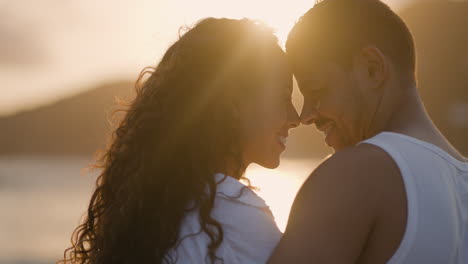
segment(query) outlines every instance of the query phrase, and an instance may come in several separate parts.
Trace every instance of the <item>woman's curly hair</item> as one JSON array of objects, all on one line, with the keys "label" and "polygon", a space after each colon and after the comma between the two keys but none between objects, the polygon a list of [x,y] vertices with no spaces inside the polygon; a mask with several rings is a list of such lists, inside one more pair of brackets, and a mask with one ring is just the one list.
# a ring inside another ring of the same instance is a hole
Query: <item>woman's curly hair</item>
[{"label": "woman's curly hair", "polygon": [[[234,109],[253,93],[260,82],[259,73],[262,69],[260,61],[270,51],[280,49],[271,29],[259,23],[246,19],[238,20],[209,18],[201,21],[181,36],[167,51],[156,68],[144,68],[138,80],[136,97],[127,107],[112,136],[109,146],[94,165],[101,170],[83,222],[72,234],[72,246],[64,251],[63,263],[99,264],[104,263],[169,263],[177,261],[168,252],[177,245],[181,223],[188,210],[198,210],[202,231],[208,235],[211,241],[208,247],[209,259],[213,262],[217,261],[216,251],[223,239],[223,228],[210,214],[214,205],[216,189],[215,173],[227,173],[227,165],[240,172],[245,169],[242,158],[242,137],[239,131],[239,121]],[[150,74],[144,82],[145,74]]]}]

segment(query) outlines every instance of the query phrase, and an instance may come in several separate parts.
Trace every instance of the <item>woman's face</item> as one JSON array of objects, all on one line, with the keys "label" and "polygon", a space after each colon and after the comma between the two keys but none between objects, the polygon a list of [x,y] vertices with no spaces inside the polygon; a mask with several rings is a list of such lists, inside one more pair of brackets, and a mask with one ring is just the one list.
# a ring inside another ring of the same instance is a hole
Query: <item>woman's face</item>
[{"label": "woman's face", "polygon": [[289,134],[289,129],[297,127],[299,123],[299,117],[292,103],[292,91],[293,87],[292,72],[287,63],[284,53],[278,52],[268,58],[268,62],[263,63],[264,73],[257,76],[261,78],[259,87],[255,87],[253,95],[249,98],[239,107],[243,145],[243,158],[244,164],[256,163],[264,167],[271,168],[277,168],[280,162],[280,156],[286,147],[286,141]]}]

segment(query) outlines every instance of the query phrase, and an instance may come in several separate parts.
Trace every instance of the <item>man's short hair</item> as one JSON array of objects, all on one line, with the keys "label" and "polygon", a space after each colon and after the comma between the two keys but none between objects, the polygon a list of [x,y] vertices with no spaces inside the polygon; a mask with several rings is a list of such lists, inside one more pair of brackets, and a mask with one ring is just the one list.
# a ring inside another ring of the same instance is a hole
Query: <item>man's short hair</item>
[{"label": "man's short hair", "polygon": [[416,61],[414,42],[411,33],[401,18],[396,14],[385,4],[379,0],[323,0],[317,2],[314,7],[301,17],[290,33],[286,45],[287,53],[293,56],[311,55],[315,58],[329,59],[344,66],[349,65],[355,52],[367,45],[374,45],[390,58],[400,72],[414,80]]}]

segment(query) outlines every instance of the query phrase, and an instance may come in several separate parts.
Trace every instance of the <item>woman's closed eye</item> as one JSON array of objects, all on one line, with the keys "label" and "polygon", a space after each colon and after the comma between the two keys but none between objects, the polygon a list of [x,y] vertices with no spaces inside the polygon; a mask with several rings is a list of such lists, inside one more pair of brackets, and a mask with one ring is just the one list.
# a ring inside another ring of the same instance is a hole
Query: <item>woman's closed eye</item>
[{"label": "woman's closed eye", "polygon": [[283,97],[283,101],[288,103],[292,102],[292,96],[290,95],[286,95],[284,96]]},{"label": "woman's closed eye", "polygon": [[288,107],[291,103],[292,105],[292,96],[290,95],[285,95],[281,97],[281,99],[282,105]]}]

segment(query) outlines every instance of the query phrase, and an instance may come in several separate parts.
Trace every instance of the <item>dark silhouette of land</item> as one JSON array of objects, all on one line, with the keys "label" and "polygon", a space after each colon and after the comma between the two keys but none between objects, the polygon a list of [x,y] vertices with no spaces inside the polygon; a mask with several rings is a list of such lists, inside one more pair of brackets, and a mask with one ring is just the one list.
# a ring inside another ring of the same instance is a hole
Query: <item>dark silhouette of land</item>
[{"label": "dark silhouette of land", "polygon": [[[423,1],[399,12],[415,36],[418,58],[418,85],[430,115],[438,126],[448,138],[464,155],[468,155],[468,6],[468,2],[432,1]],[[128,80],[104,84],[90,89],[84,92],[49,105],[7,117],[0,118],[0,155],[91,155],[98,149],[104,147],[111,128],[106,120],[116,107],[114,96],[130,98],[134,96],[134,84]],[[323,142],[323,138],[314,126],[301,127],[292,131],[285,156],[294,157],[322,157],[330,152]]]},{"label": "dark silhouette of land", "polygon": [[121,81],[102,85],[79,94],[42,107],[24,112],[11,116],[0,118],[0,155],[61,155],[65,154],[74,155],[92,155],[94,151],[105,146],[107,136],[110,130],[110,126],[107,120],[111,115],[112,110],[116,107],[115,102],[115,96],[131,98],[134,93],[132,82]]}]

